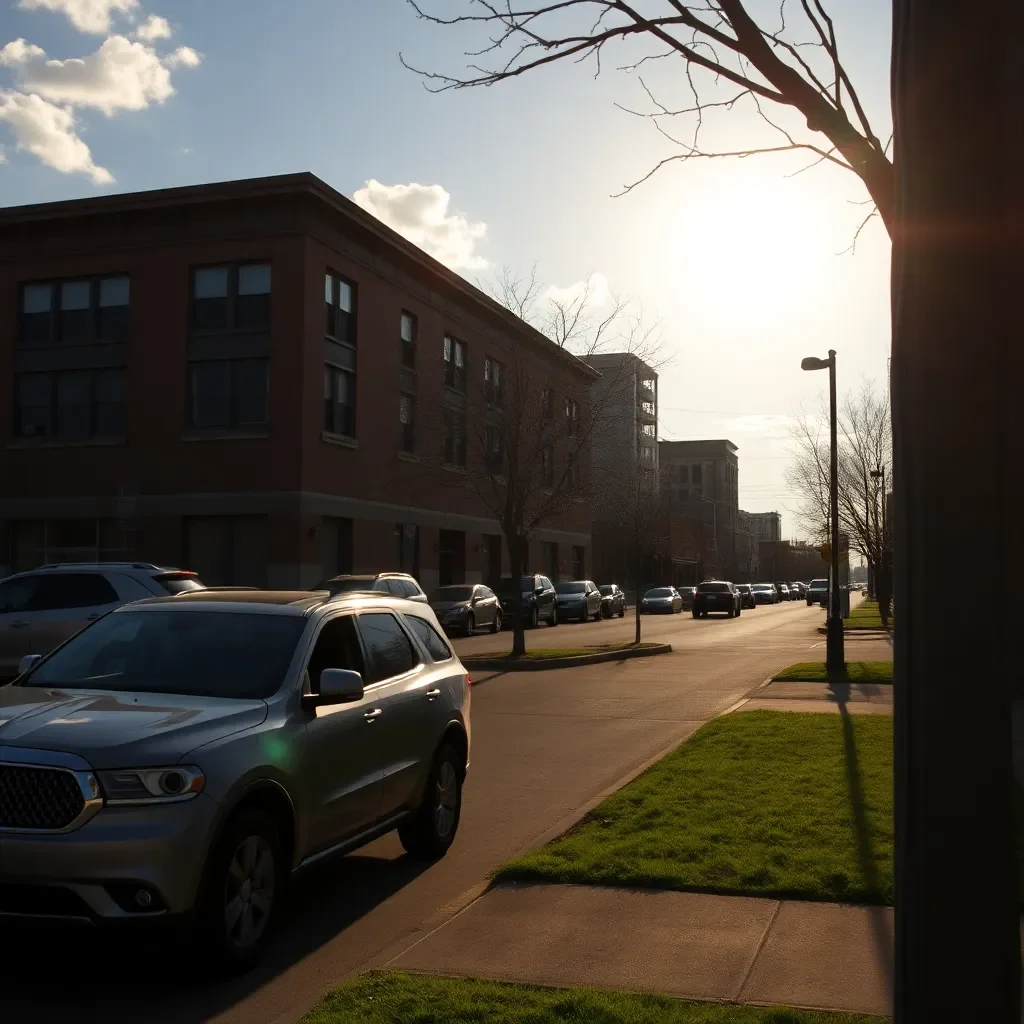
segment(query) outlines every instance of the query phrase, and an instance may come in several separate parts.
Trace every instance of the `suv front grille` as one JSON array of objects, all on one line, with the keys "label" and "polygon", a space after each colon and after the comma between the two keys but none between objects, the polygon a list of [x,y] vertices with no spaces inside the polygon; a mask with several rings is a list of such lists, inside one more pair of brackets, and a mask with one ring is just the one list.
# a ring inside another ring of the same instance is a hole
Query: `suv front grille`
[{"label": "suv front grille", "polygon": [[69,770],[22,765],[0,764],[0,828],[34,830],[60,830],[72,824],[85,808],[85,798],[76,777]]}]

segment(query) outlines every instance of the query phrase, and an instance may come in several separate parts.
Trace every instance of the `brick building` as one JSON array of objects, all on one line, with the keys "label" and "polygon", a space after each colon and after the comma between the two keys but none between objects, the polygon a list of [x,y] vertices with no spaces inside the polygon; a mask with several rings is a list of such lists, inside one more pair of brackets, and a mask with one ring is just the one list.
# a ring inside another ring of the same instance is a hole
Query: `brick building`
[{"label": "brick building", "polygon": [[[0,418],[0,574],[49,561],[136,558],[194,568],[209,582],[297,588],[334,572],[406,569],[426,585],[494,578],[508,562],[498,523],[467,484],[484,457],[466,442],[492,402],[505,357],[528,358],[565,405],[586,414],[593,371],[311,174],[299,174],[0,210],[0,385],[9,414]],[[589,564],[590,510],[582,501],[533,533],[529,559],[538,570],[572,574]]]}]

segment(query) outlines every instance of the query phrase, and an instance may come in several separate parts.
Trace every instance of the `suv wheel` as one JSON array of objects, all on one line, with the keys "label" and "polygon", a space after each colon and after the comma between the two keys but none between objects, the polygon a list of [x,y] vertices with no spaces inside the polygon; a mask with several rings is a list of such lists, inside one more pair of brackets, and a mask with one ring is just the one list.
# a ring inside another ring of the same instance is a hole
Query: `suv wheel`
[{"label": "suv wheel", "polygon": [[532,607],[530,619],[530,626],[533,628],[537,628],[539,624],[539,613],[536,603]]},{"label": "suv wheel", "polygon": [[454,839],[460,821],[462,790],[458,758],[454,747],[446,743],[437,754],[427,784],[422,803],[415,813],[400,825],[398,831],[403,847],[413,856],[433,860],[444,856]]},{"label": "suv wheel", "polygon": [[553,604],[550,618],[548,624],[553,627],[558,625],[558,609],[557,604]]},{"label": "suv wheel", "polygon": [[275,824],[264,811],[253,809],[242,813],[229,822],[211,857],[204,901],[200,914],[202,933],[216,959],[229,970],[246,970],[257,962],[266,944],[282,873],[280,842]]},{"label": "suv wheel", "polygon": [[465,634],[468,638],[473,635],[475,631],[475,619],[471,611],[467,616],[465,622]]}]

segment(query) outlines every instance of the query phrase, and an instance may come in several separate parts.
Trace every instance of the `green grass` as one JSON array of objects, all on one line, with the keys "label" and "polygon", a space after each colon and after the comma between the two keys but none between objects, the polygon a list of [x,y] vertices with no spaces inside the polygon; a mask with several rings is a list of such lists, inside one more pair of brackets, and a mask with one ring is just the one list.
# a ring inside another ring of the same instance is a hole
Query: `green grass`
[{"label": "green grass", "polygon": [[829,675],[824,662],[808,662],[792,665],[773,676],[773,681],[846,682],[855,684],[864,683],[878,683],[891,684],[893,679],[893,661],[855,661],[845,663],[845,671]]},{"label": "green grass", "polygon": [[498,870],[497,878],[547,882],[633,886],[845,902],[892,903],[892,716],[755,711],[727,715],[704,726],[689,740],[592,811],[564,836],[509,862]]},{"label": "green grass", "polygon": [[[603,653],[651,648],[661,645],[654,643],[644,643],[636,644],[629,642],[622,643],[573,648],[547,648],[533,649],[526,652],[515,660],[541,660],[578,657]],[[466,655],[463,660],[477,658],[498,659],[503,658],[512,659],[512,651],[503,651]]]},{"label": "green grass", "polygon": [[881,1018],[861,1015],[836,1014],[792,1009],[689,1002],[665,996],[585,989],[553,989],[514,984],[375,971],[361,976],[331,993],[301,1020],[300,1024],[494,1024],[879,1024]]},{"label": "green grass", "polygon": [[857,606],[851,609],[849,617],[844,622],[845,630],[858,629],[876,629],[880,631],[883,627],[877,601],[869,600],[864,600]]}]

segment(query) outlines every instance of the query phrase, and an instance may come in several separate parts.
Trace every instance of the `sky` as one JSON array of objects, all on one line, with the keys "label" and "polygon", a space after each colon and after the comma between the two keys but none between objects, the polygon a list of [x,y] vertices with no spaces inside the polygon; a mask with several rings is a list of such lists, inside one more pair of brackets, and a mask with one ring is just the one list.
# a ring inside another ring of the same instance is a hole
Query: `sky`
[{"label": "sky", "polygon": [[[553,295],[591,279],[594,303],[619,295],[659,331],[659,433],[664,439],[729,438],[739,447],[740,505],[748,511],[781,511],[784,537],[799,536],[796,497],[784,479],[793,417],[819,407],[828,375],[800,372],[800,359],[836,348],[840,393],[884,381],[889,350],[889,243],[876,217],[849,247],[868,209],[864,188],[851,172],[792,153],[669,163],[626,195],[615,195],[679,149],[647,118],[628,112],[653,110],[645,89],[669,110],[691,105],[680,60],[651,61],[632,71],[618,69],[654,52],[649,45],[605,50],[600,76],[592,63],[562,62],[487,88],[433,93],[399,59],[424,70],[459,74],[484,39],[477,30],[429,25],[403,0],[0,0],[0,205],[5,206],[310,170],[472,281],[486,284],[503,265],[527,274],[532,266]],[[888,74],[890,12],[888,0],[831,3],[843,59],[880,139],[889,137]],[[702,146],[727,151],[777,143],[749,103],[707,116]],[[750,0],[747,7],[766,25],[777,21],[778,0]],[[422,0],[425,7],[443,15],[467,6],[469,0]],[[797,5],[790,0],[788,18],[794,38],[808,38]],[[662,129],[686,139],[686,119],[661,120]],[[707,99],[727,99],[729,95],[704,82]],[[664,8],[665,0],[639,0],[642,9]]]}]

